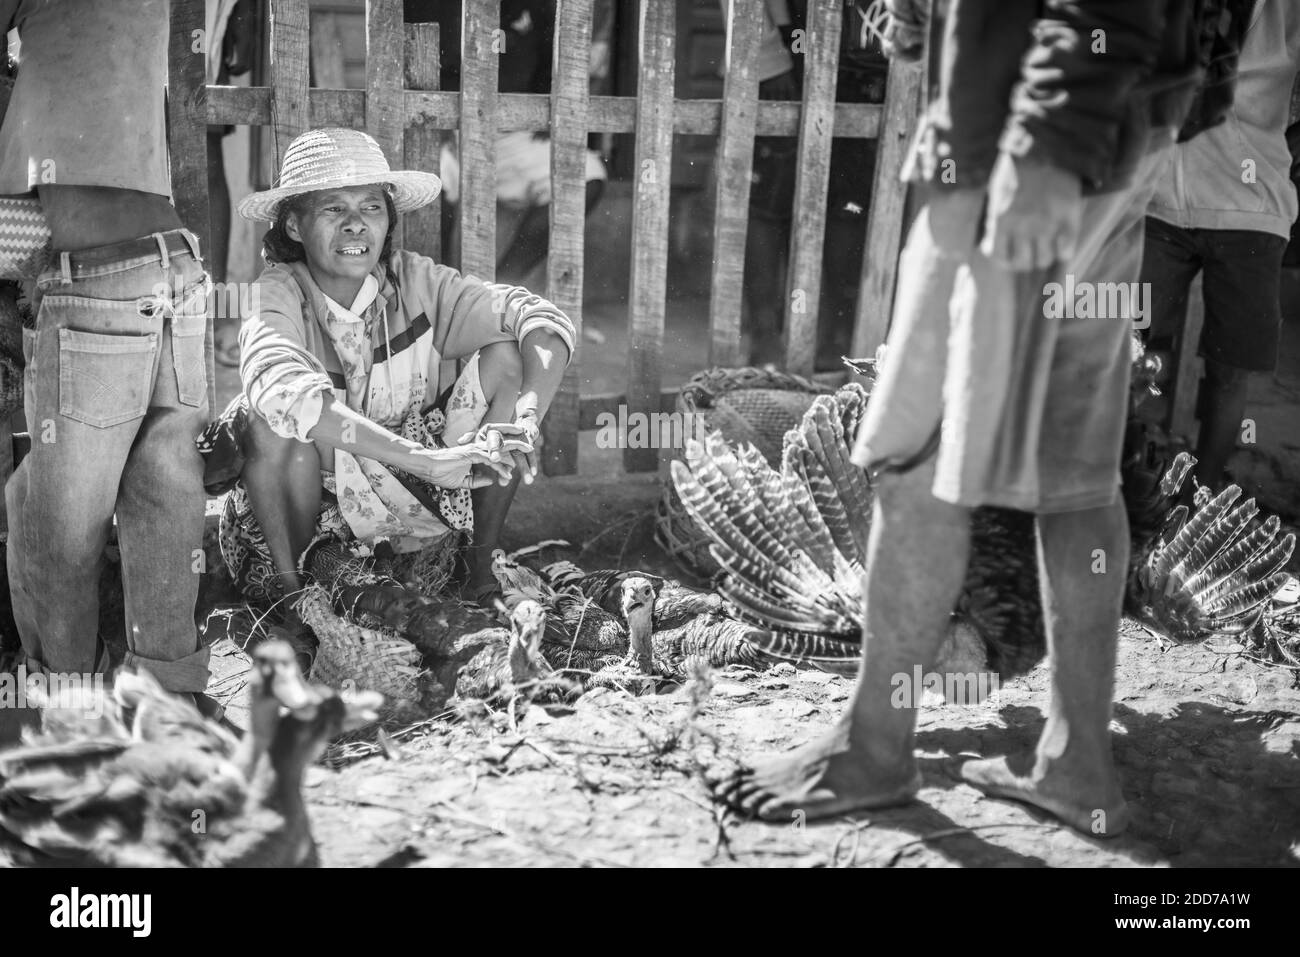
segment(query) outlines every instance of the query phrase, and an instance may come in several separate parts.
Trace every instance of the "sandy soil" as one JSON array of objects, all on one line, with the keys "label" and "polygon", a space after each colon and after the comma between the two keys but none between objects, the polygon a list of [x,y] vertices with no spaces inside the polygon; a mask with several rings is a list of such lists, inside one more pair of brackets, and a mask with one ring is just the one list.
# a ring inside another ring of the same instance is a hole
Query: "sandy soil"
[{"label": "sandy soil", "polygon": [[996,704],[970,707],[922,706],[917,741],[925,782],[918,801],[903,808],[820,824],[765,824],[732,821],[710,806],[700,771],[743,755],[786,749],[827,728],[848,695],[849,679],[780,666],[767,674],[732,668],[714,675],[706,698],[700,685],[640,699],[609,691],[592,691],[567,714],[552,716],[534,707],[515,723],[507,716],[422,727],[391,750],[335,769],[314,768],[306,782],[310,808],[324,864],[344,866],[539,865],[680,866],[1298,866],[1300,858],[1300,697],[1291,672],[1251,661],[1240,647],[1222,641],[1165,649],[1139,629],[1126,627],[1121,644],[1113,728],[1115,755],[1136,820],[1128,836],[1107,841],[1083,837],[1024,807],[986,798],[954,777],[963,758],[1029,749],[1042,725],[1048,685],[1044,667],[1002,689]]}]

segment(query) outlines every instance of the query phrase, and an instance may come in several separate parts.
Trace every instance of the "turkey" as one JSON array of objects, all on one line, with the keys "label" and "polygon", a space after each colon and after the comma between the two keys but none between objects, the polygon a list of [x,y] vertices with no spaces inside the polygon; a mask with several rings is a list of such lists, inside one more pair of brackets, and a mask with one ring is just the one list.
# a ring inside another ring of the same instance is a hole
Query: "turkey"
[{"label": "turkey", "polygon": [[[492,570],[502,590],[505,605],[510,610],[523,600],[534,600],[548,610],[548,625],[543,641],[543,654],[557,670],[574,673],[593,673],[608,665],[621,661],[629,652],[631,641],[627,623],[617,614],[608,612],[594,601],[571,587],[557,589],[535,570],[511,558],[498,548],[492,555]],[[647,628],[649,623],[649,615],[633,614],[639,628],[643,617]]]},{"label": "turkey", "polygon": [[[1210,634],[1241,635],[1272,612],[1272,599],[1290,578],[1282,571],[1294,552],[1295,534],[1281,534],[1279,518],[1274,514],[1258,522],[1259,510],[1253,498],[1237,503],[1243,491],[1231,484],[1215,495],[1203,486],[1196,488],[1192,511],[1185,505],[1176,505],[1168,513],[1161,529],[1134,551],[1126,602],[1132,614],[1178,641],[1194,640]],[[1161,487],[1161,493],[1172,501],[1196,460],[1185,452],[1178,454]]]},{"label": "turkey", "polygon": [[[523,600],[509,613],[510,631],[487,642],[461,669],[455,687],[456,695],[463,699],[476,699],[495,704],[509,703],[518,696],[528,700],[562,688],[541,652],[541,643],[546,627],[547,615],[541,605],[532,600]],[[472,634],[468,640],[481,643],[483,638]]]},{"label": "turkey", "polygon": [[[750,641],[764,653],[830,669],[854,668],[861,651],[861,577],[872,492],[865,473],[849,463],[849,453],[865,403],[866,391],[854,385],[815,399],[798,428],[787,432],[780,472],[771,468],[752,448],[733,449],[717,435],[687,445],[686,460],[672,463],[672,479],[689,514],[713,539],[712,553],[723,569],[720,592],[739,617],[763,630]],[[1127,599],[1130,610],[1160,631],[1182,641],[1216,632],[1237,633],[1258,622],[1284,580],[1278,573],[1291,555],[1295,537],[1281,534],[1276,516],[1259,522],[1253,500],[1233,507],[1241,491],[1233,486],[1214,498],[1199,492],[1194,515],[1174,503],[1192,463],[1184,452],[1164,469],[1160,481],[1141,482],[1138,494],[1125,493],[1135,536]],[[936,670],[965,673],[995,670],[1005,679],[1024,673],[1041,660],[1046,646],[1032,514],[997,508],[972,510],[971,552],[964,584]],[[1149,470],[1165,461],[1148,450],[1140,462]]]},{"label": "turkey", "polygon": [[0,847],[19,864],[38,866],[147,866],[151,867],[266,866],[315,866],[318,861],[301,792],[302,773],[333,736],[372,719],[381,698],[368,691],[345,700],[328,689],[308,686],[303,681],[290,645],[270,640],[256,648],[250,680],[250,729],[240,741],[159,687],[148,674],[118,675],[113,702],[50,701],[43,715],[43,729],[19,747],[0,754]]},{"label": "turkey", "polygon": [[[689,514],[714,539],[713,554],[725,572],[718,588],[738,617],[755,627],[747,642],[762,653],[844,673],[855,668],[861,649],[862,570],[866,554],[866,535],[873,494],[865,472],[849,463],[850,446],[865,410],[866,390],[854,384],[815,399],[798,428],[787,432],[779,473],[752,448],[733,449],[717,435],[687,445],[686,460],[672,463],[673,481]],[[1045,647],[1033,539],[1015,513],[1000,509],[981,509],[975,522],[967,584],[937,666],[942,671],[973,673],[996,667],[1004,676],[1021,673],[1040,658]]]},{"label": "turkey", "polygon": [[[544,567],[541,571],[553,587],[572,587],[598,603],[603,609],[620,615],[628,625],[632,651],[643,672],[680,680],[687,678],[700,665],[716,666],[739,664],[762,669],[774,663],[750,639],[762,637],[753,626],[727,614],[723,598],[716,592],[693,588],[680,582],[637,571],[602,570],[586,573],[570,562],[560,562]],[[638,619],[649,615],[648,628]],[[640,642],[638,635],[647,634],[648,641]]]}]

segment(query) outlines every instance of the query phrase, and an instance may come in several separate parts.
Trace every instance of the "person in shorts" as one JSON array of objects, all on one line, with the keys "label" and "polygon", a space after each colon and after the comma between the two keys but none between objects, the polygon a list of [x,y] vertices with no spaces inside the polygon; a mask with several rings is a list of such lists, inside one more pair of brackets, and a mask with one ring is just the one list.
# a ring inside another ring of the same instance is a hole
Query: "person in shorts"
[{"label": "person in shorts", "polygon": [[1272,371],[1276,365],[1281,324],[1280,283],[1283,258],[1298,211],[1297,194],[1290,176],[1292,159],[1286,136],[1300,52],[1300,8],[1286,0],[1258,0],[1248,23],[1241,51],[1235,107],[1225,123],[1176,148],[1170,173],[1161,179],[1147,213],[1146,248],[1141,280],[1150,293],[1150,324],[1143,334],[1148,348],[1163,357],[1165,372],[1171,374],[1179,356],[1191,282],[1198,272],[1203,275],[1204,321],[1198,345],[1205,367],[1198,404],[1199,432],[1195,446],[1197,480],[1216,489],[1227,483],[1225,468],[1243,430],[1251,374]]},{"label": "person in shorts", "polygon": [[[792,753],[754,764],[714,782],[716,798],[743,813],[775,822],[826,817],[907,802],[922,785],[914,750],[916,710],[891,705],[897,679],[933,665],[963,583],[969,551],[971,509],[992,504],[1036,514],[1051,671],[1052,698],[1035,754],[963,763],[962,778],[987,794],[1034,804],[1086,833],[1110,836],[1125,830],[1128,815],[1111,755],[1109,736],[1115,648],[1127,568],[1128,528],[1119,490],[1119,465],[1128,394],[1132,314],[1074,316],[1054,294],[1055,285],[1138,280],[1145,208],[1196,93],[1204,55],[1196,0],[954,0],[947,12],[937,95],[922,124],[910,168],[926,199],[901,256],[894,318],[884,359],[856,439],[852,460],[877,476],[865,579],[863,663],[850,705],[832,730]],[[891,0],[893,44],[915,54],[924,30],[924,0]],[[1094,52],[1094,31],[1105,29],[1105,56]]]}]

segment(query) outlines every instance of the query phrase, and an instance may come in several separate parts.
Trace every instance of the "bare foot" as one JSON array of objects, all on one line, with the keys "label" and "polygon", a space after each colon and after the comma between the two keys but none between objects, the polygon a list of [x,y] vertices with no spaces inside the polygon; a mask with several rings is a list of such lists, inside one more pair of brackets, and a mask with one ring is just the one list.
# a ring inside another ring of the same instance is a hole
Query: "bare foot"
[{"label": "bare foot", "polygon": [[1096,837],[1117,837],[1129,826],[1129,814],[1116,782],[1105,785],[1103,775],[1077,773],[1057,767],[1042,773],[1019,774],[1012,770],[1005,757],[964,762],[960,770],[964,780],[990,797],[1013,800],[1039,808],[1084,834]]},{"label": "bare foot", "polygon": [[852,741],[847,727],[841,727],[791,752],[739,770],[712,785],[714,799],[744,815],[774,822],[813,820],[903,804],[913,799],[920,786],[920,777],[912,757],[885,768]]}]

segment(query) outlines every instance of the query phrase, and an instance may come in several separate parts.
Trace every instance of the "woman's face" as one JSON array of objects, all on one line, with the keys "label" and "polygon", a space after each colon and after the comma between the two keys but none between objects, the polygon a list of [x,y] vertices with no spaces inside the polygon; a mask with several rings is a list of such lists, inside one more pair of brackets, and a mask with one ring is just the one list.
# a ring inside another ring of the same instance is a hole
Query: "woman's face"
[{"label": "woman's face", "polygon": [[[303,246],[309,270],[325,292],[334,299],[330,289],[358,291],[365,278],[378,263],[388,229],[389,219],[382,188],[378,185],[314,191],[304,198],[301,211],[290,214],[286,221],[286,233]],[[351,304],[350,300],[341,303],[346,306]]]}]

